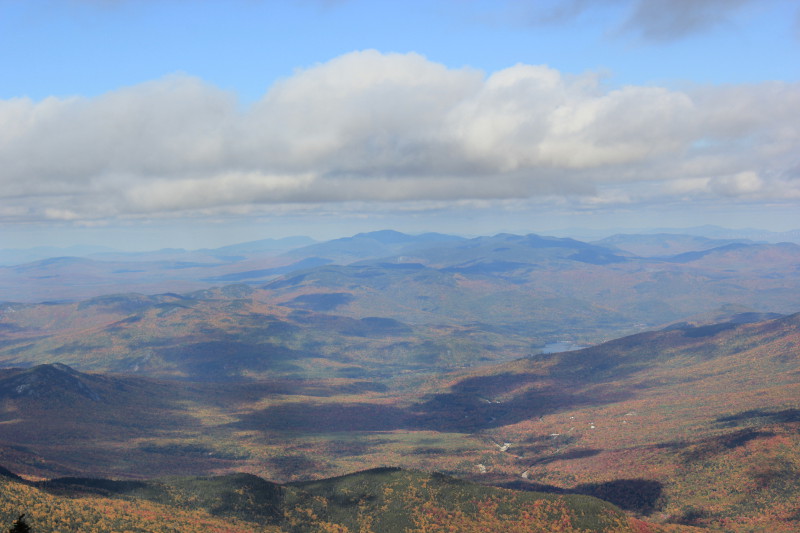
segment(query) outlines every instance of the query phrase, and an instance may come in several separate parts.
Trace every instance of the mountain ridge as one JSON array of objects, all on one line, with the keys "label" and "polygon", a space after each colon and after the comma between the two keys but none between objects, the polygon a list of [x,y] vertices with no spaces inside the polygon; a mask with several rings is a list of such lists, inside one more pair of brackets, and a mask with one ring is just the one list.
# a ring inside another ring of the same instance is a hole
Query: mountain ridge
[{"label": "mountain ridge", "polygon": [[[462,530],[477,528],[509,531],[558,528],[566,533],[591,532],[640,533],[643,527],[654,533],[668,530],[630,518],[612,505],[588,496],[522,492],[483,486],[440,474],[430,474],[393,468],[376,468],[311,482],[278,485],[249,474],[237,474],[199,478],[166,478],[144,481],[121,481],[85,478],[63,478],[30,483],[2,468],[0,475],[6,478],[6,486],[0,485],[0,514],[8,507],[8,489],[18,485],[37,491],[40,500],[60,502],[60,508],[45,519],[53,526],[66,525],[64,508],[71,509],[71,522],[91,518],[90,509],[65,502],[108,501],[122,501],[148,509],[147,504],[155,504],[167,509],[181,509],[173,515],[194,512],[220,519],[235,519],[236,531],[264,531],[264,526],[291,533],[315,531],[384,531],[388,532],[421,531],[451,531],[454,524]],[[111,505],[105,504],[106,515],[104,523],[118,523],[128,517],[116,516]],[[48,531],[43,518],[28,512],[34,531]],[[673,528],[668,531],[688,531],[693,528]],[[98,531],[110,531],[103,526]]]}]

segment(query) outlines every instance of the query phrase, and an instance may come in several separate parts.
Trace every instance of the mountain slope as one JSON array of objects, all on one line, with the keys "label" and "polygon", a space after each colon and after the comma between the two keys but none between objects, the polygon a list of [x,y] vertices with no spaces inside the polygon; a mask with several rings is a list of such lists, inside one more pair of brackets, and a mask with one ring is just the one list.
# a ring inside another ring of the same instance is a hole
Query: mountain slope
[{"label": "mountain slope", "polygon": [[745,239],[715,239],[694,235],[672,234],[663,233],[659,234],[617,234],[591,243],[596,245],[624,251],[640,257],[667,257],[690,252],[699,252],[736,243],[753,244],[753,241]]},{"label": "mountain slope", "polygon": [[283,301],[243,284],[181,295],[171,293],[151,296],[132,294],[109,295],[75,303],[43,304],[6,304],[0,311],[0,359],[6,366],[61,362],[83,370],[125,372],[156,377],[182,378],[203,381],[224,381],[264,377],[325,378],[384,375],[388,372],[446,369],[495,359],[508,360],[531,352],[531,338],[505,330],[479,324],[413,324],[379,314],[337,315],[337,311],[353,298],[349,292],[326,293],[294,291]]},{"label": "mountain slope", "polygon": [[[779,531],[796,531],[800,488],[793,482],[800,470],[800,314],[762,322],[690,326],[686,324],[630,336],[579,351],[534,356],[507,363],[440,374],[409,372],[384,381],[354,378],[172,382],[116,375],[84,374],[59,365],[2,371],[0,378],[0,452],[6,465],[29,476],[84,475],[149,476],[157,472],[205,474],[246,470],[280,481],[303,480],[388,464],[456,474],[489,484],[594,495],[652,519],[744,531],[755,522]],[[131,303],[110,299],[96,304],[114,308]],[[17,394],[25,384],[36,394]]]},{"label": "mountain slope", "polygon": [[[568,239],[505,235],[472,239],[423,239],[390,232],[357,236],[331,247],[348,265],[317,265],[300,257],[216,272],[257,282],[177,294],[110,294],[76,302],[1,305],[0,357],[5,365],[23,367],[0,372],[0,448],[6,464],[32,475],[91,473],[95,475],[165,472],[215,473],[243,468],[282,481],[342,473],[386,463],[461,474],[496,483],[602,495],[643,514],[663,513],[669,520],[740,529],[758,520],[777,530],[796,526],[798,492],[791,481],[800,470],[798,420],[798,314],[759,323],[743,323],[797,308],[800,246],[734,243],[661,258],[642,258]],[[679,323],[571,353],[536,355],[541,345],[554,339],[589,340],[674,321]],[[34,279],[61,270],[91,277],[96,261],[60,259],[16,269]],[[690,326],[686,316],[714,316],[719,308],[731,310],[732,322]],[[183,380],[176,382],[82,373],[88,370]],[[212,271],[210,267],[169,263],[175,270]],[[643,486],[649,496],[638,502],[628,496]],[[491,364],[526,355],[533,356],[496,366]],[[268,284],[248,276],[275,276]],[[371,253],[393,253],[376,259]]]},{"label": "mountain slope", "polygon": [[34,531],[49,532],[92,524],[94,531],[211,531],[282,531],[294,533],[333,531],[342,532],[399,532],[478,531],[541,531],[631,533],[668,531],[657,526],[630,519],[610,504],[586,496],[560,496],[512,491],[478,485],[438,474],[427,474],[396,469],[375,469],[337,478],[283,486],[267,482],[255,476],[240,474],[207,478],[172,478],[133,482],[83,478],[64,478],[32,484],[11,476],[0,479],[0,513],[8,522],[18,509],[24,509]]},{"label": "mountain slope", "polygon": [[607,497],[603,485],[635,486],[644,480],[660,490],[650,512],[660,510],[674,520],[741,531],[756,521],[777,531],[793,531],[797,527],[799,488],[790,481],[800,470],[800,314],[754,324],[729,323],[645,333],[579,351],[531,358],[476,371],[449,381],[448,392],[435,394],[423,407],[432,420],[454,413],[441,426],[481,429],[495,441],[509,443],[506,453],[496,458],[485,477],[522,486],[576,490]]}]

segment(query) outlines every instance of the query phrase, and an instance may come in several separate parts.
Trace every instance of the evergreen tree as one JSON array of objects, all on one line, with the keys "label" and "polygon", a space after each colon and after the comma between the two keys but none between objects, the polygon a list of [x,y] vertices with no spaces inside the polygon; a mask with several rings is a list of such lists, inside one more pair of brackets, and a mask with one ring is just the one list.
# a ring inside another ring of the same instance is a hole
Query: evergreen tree
[{"label": "evergreen tree", "polygon": [[29,533],[32,531],[30,527],[26,522],[24,518],[24,512],[15,520],[11,527],[8,531],[8,533]]}]

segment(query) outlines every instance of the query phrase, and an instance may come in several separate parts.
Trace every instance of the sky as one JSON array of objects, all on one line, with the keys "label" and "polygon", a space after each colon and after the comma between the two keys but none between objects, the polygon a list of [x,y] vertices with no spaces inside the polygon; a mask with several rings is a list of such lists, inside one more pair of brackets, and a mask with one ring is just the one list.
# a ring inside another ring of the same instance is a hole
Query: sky
[{"label": "sky", "polygon": [[321,240],[379,229],[483,235],[501,232],[553,234],[565,228],[679,228],[710,224],[781,231],[800,228],[800,7],[795,0],[371,0],[0,0],[0,248],[92,244],[132,250],[167,247],[202,248],[265,238],[307,234]]}]

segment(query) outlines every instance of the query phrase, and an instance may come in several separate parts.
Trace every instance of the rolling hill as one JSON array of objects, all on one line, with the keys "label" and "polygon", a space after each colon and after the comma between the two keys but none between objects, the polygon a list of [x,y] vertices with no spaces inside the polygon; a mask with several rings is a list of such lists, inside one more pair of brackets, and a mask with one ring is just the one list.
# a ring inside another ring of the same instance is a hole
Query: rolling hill
[{"label": "rolling hill", "polygon": [[306,480],[387,465],[455,475],[485,484],[561,494],[595,495],[651,521],[743,531],[764,526],[776,531],[794,531],[798,523],[800,494],[795,482],[800,463],[800,313],[767,321],[744,323],[739,320],[709,325],[679,325],[623,338],[578,351],[531,356],[510,362],[437,374],[409,373],[383,379],[260,379],[214,382],[169,381],[126,375],[86,374],[58,364],[1,372],[3,419],[0,424],[0,460],[13,470],[32,476],[118,476],[141,479],[163,473],[207,475],[245,470],[280,482]]},{"label": "rolling hill", "polygon": [[484,324],[412,324],[389,317],[371,315],[345,316],[333,312],[351,297],[348,293],[312,293],[297,295],[286,302],[275,302],[269,294],[244,285],[231,286],[181,295],[171,293],[149,296],[134,294],[109,295],[75,303],[9,304],[2,307],[0,357],[6,366],[61,362],[79,369],[132,373],[140,375],[210,381],[286,377],[300,378],[377,377],[415,370],[431,371],[513,358],[531,353],[535,339]]},{"label": "rolling hill", "polygon": [[125,481],[91,478],[63,478],[31,483],[7,471],[0,478],[0,515],[7,523],[23,513],[34,531],[48,532],[79,528],[100,532],[125,531],[184,531],[304,533],[321,532],[380,532],[395,533],[465,531],[560,531],[566,533],[639,533],[643,531],[658,533],[689,531],[694,528],[650,524],[627,516],[617,508],[594,498],[576,495],[558,495],[507,490],[480,485],[437,474],[429,474],[392,468],[380,468],[313,482],[278,485],[252,475],[243,474],[198,478],[163,478],[144,481]]}]

